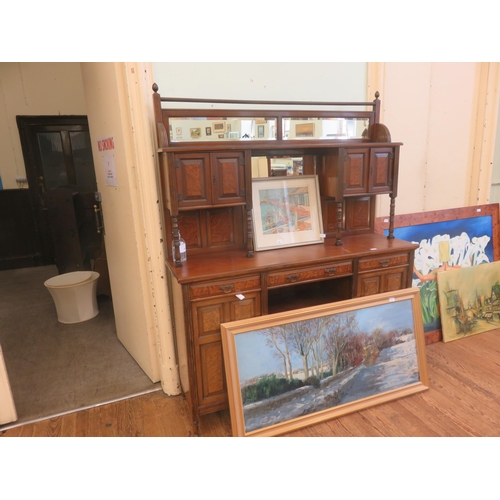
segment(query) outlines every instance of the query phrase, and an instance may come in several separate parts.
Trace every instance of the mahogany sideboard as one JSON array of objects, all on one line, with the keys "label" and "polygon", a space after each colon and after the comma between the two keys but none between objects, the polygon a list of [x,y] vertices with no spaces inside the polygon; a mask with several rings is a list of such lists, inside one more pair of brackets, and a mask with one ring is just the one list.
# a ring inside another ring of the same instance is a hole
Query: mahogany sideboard
[{"label": "mahogany sideboard", "polygon": [[[393,225],[399,168],[400,143],[392,142],[388,128],[379,122],[380,101],[361,103],[262,102],[163,98],[154,84],[153,90],[165,227],[168,277],[183,391],[190,404],[195,425],[201,415],[227,408],[228,404],[220,327],[221,323],[411,287],[415,244],[394,238]],[[287,168],[285,174],[317,176],[319,189],[324,238],[322,243],[260,251],[255,251],[252,215],[252,183],[259,161],[267,166],[258,176],[283,175],[281,164],[293,158],[297,168]],[[391,196],[389,237],[374,233],[375,197],[382,194]],[[186,240],[187,260],[180,262],[179,236]],[[207,107],[191,109],[174,107],[177,101]],[[236,110],[230,107],[234,103],[247,108]],[[281,109],[268,110],[271,104]],[[215,109],[214,104],[227,106]]]}]

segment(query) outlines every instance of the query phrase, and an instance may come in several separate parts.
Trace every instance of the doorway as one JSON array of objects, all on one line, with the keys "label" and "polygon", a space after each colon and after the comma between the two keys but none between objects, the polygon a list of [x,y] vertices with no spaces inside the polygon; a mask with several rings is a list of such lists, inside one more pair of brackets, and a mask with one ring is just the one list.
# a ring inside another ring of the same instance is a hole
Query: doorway
[{"label": "doorway", "polygon": [[102,213],[98,195],[87,116],[16,116],[18,126],[36,227],[41,252],[40,265],[56,264],[60,273],[82,270],[91,270],[96,259],[103,254],[102,222]]}]

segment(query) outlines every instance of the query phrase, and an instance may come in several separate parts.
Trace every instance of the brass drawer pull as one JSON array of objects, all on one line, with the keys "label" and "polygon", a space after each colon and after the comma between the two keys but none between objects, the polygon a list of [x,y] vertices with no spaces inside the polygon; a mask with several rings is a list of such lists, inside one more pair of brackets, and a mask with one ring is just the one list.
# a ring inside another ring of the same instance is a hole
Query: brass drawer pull
[{"label": "brass drawer pull", "polygon": [[337,268],[332,268],[330,269],[326,269],[325,272],[326,275],[331,276],[335,274],[336,274],[337,270]]},{"label": "brass drawer pull", "polygon": [[296,282],[299,278],[299,274],[292,274],[294,275],[289,275],[286,277],[287,281],[292,282]]},{"label": "brass drawer pull", "polygon": [[379,261],[379,264],[383,267],[387,267],[389,265],[390,261],[390,259],[385,259],[387,260],[383,260]]},{"label": "brass drawer pull", "polygon": [[218,288],[225,293],[229,293],[234,289],[234,285],[232,283],[231,285],[227,285],[221,286]]}]

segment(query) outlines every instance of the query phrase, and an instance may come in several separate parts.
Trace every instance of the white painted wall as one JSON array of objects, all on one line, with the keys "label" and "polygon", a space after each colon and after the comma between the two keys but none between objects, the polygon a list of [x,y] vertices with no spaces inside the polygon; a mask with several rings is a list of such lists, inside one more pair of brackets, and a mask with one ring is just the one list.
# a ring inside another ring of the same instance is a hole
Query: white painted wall
[{"label": "white painted wall", "polygon": [[366,101],[367,65],[363,62],[302,62],[298,63],[282,62],[199,62],[194,63],[180,62],[156,62],[153,64],[155,81],[159,87],[159,92],[162,96],[194,98],[275,100],[287,101],[300,100],[331,101]]},{"label": "white painted wall", "polygon": [[[477,63],[418,63],[383,63],[381,72],[383,83],[380,90],[382,103],[381,120],[390,130],[393,141],[402,142],[400,162],[399,193],[396,202],[396,213],[400,214],[468,206],[470,171],[473,149],[473,139],[476,123],[474,111],[475,105]],[[388,215],[388,199],[379,196],[379,215]]]}]

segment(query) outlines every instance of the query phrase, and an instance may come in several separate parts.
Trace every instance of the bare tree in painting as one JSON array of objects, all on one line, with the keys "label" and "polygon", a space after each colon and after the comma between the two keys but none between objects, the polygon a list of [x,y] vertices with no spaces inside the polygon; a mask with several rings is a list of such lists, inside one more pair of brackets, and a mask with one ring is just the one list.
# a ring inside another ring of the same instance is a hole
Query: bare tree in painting
[{"label": "bare tree in painting", "polygon": [[287,337],[285,329],[281,326],[271,327],[265,331],[267,345],[275,348],[276,350],[275,355],[281,358],[283,363],[283,369],[284,377],[288,379],[293,379],[293,370],[290,355],[289,339]]},{"label": "bare tree in painting", "polygon": [[315,342],[316,338],[315,332],[309,327],[306,327],[304,322],[289,323],[285,326],[287,338],[290,340],[290,345],[297,353],[300,357],[303,365],[304,379],[309,378],[309,368],[308,359]]},{"label": "bare tree in painting", "polygon": [[348,312],[330,316],[325,342],[325,351],[331,367],[333,376],[337,373],[341,363],[342,356],[348,346],[351,336],[359,333],[359,326],[355,312]]}]

